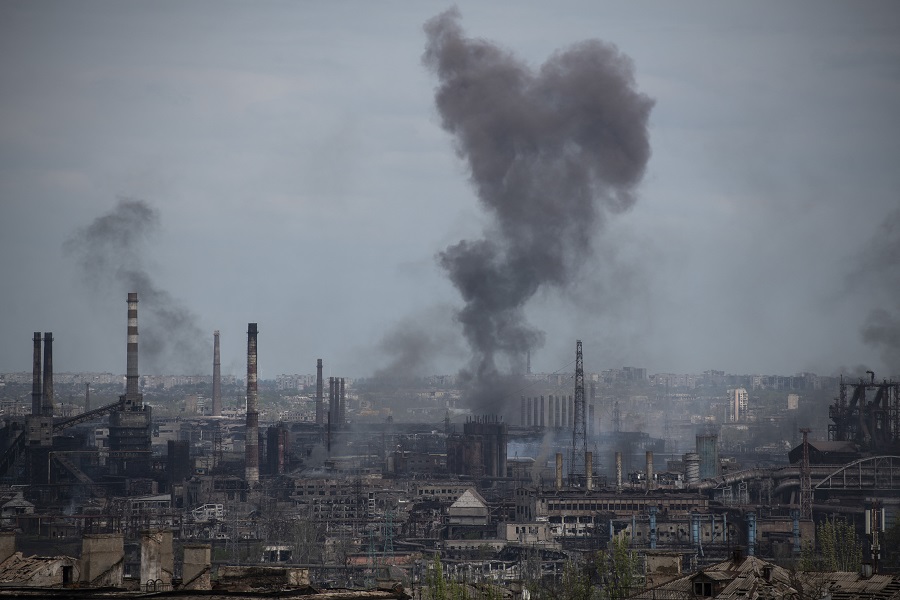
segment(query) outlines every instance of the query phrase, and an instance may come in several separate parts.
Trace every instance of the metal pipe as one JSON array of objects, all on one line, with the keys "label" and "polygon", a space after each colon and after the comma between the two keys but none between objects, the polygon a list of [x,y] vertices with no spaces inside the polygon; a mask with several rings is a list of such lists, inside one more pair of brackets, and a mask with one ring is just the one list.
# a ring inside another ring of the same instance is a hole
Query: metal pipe
[{"label": "metal pipe", "polygon": [[258,414],[258,396],[257,347],[257,323],[248,323],[247,365],[246,438],[245,447],[245,477],[248,482],[259,482]]}]

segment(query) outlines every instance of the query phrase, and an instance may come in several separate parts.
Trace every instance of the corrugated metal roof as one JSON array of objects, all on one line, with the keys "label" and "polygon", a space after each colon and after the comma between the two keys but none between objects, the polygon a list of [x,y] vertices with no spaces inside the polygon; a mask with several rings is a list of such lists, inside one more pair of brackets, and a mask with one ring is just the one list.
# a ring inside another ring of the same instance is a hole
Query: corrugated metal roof
[{"label": "corrugated metal roof", "polygon": [[703,576],[713,581],[718,590],[714,592],[714,598],[731,600],[746,599],[762,600],[779,598],[798,593],[798,589],[817,590],[831,595],[832,600],[854,600],[863,598],[877,600],[900,600],[900,578],[886,575],[875,575],[865,578],[854,572],[793,572],[755,557],[747,557],[737,561],[731,560],[715,564],[700,571],[636,594],[633,598],[658,598],[694,595],[694,581],[704,581]]}]

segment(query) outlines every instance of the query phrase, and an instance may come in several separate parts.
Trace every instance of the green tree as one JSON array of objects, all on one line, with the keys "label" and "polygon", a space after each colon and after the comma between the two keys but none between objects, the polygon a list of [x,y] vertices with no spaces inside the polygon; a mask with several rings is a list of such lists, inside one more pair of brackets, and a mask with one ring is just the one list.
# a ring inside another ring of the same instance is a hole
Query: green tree
[{"label": "green tree", "polygon": [[564,600],[594,600],[595,596],[595,591],[592,580],[592,576],[596,571],[595,564],[591,561],[587,563],[581,563],[573,561],[569,561],[565,564],[562,579],[562,593],[560,597]]},{"label": "green tree", "polygon": [[425,596],[431,600],[449,600],[446,583],[444,579],[442,566],[439,553],[435,553],[431,568],[428,572],[426,577]]},{"label": "green tree", "polygon": [[816,533],[816,546],[809,544],[805,545],[801,552],[800,569],[804,571],[843,571],[856,572],[861,568],[863,548],[852,523],[841,518],[829,521],[827,520],[817,526]]},{"label": "green tree", "polygon": [[633,593],[640,582],[640,560],[636,553],[630,549],[627,541],[622,537],[614,537],[609,543],[608,550],[599,552],[599,564],[605,568],[605,584],[603,588],[603,597],[612,600],[624,598]]}]

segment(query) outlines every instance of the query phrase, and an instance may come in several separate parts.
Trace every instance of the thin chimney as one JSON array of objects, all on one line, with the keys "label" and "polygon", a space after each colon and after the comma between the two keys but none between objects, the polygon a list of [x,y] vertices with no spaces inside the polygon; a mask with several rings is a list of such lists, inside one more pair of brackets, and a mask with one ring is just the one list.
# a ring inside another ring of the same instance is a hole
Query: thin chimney
[{"label": "thin chimney", "polygon": [[136,292],[129,292],[127,296],[127,302],[128,306],[127,315],[127,344],[126,389],[125,399],[126,403],[129,407],[133,405],[139,397],[138,347],[138,296]]},{"label": "thin chimney", "polygon": [[557,490],[562,489],[563,485],[563,458],[562,453],[556,453],[556,467],[555,486]]},{"label": "thin chimney", "polygon": [[245,448],[245,477],[248,482],[259,482],[258,414],[258,391],[257,368],[257,323],[248,323],[247,365],[246,435]]},{"label": "thin chimney", "polygon": [[328,415],[330,427],[335,428],[337,421],[337,407],[335,387],[336,388],[335,377],[329,377],[329,406]]},{"label": "thin chimney", "polygon": [[341,377],[339,385],[339,401],[338,405],[339,409],[338,418],[338,425],[342,430],[346,422],[346,405],[345,382],[345,378]]},{"label": "thin chimney", "polygon": [[34,341],[33,356],[33,378],[32,401],[32,415],[37,416],[41,415],[42,395],[42,377],[41,332],[34,332],[33,343]]},{"label": "thin chimney", "polygon": [[617,493],[622,491],[622,477],[623,473],[622,454],[619,450],[615,454],[615,466],[616,488]]},{"label": "thin chimney", "polygon": [[85,386],[85,397],[84,412],[86,413],[91,410],[90,387],[90,383],[86,381]]},{"label": "thin chimney", "polygon": [[213,375],[212,412],[213,416],[221,416],[222,409],[221,386],[220,355],[220,334],[219,330],[214,330],[214,354]]},{"label": "thin chimney", "polygon": [[44,332],[44,338],[43,357],[44,361],[43,368],[43,390],[41,412],[41,416],[52,417],[54,412],[53,366],[52,363],[52,347],[53,337],[51,332]]},{"label": "thin chimney", "polygon": [[323,362],[320,357],[317,361],[316,397],[316,425],[323,425]]}]

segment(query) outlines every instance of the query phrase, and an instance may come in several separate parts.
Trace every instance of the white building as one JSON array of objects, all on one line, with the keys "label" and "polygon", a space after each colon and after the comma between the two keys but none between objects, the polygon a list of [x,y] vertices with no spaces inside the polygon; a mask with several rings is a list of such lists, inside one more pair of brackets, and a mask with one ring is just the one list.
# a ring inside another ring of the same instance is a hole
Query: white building
[{"label": "white building", "polygon": [[739,422],[745,417],[748,401],[748,391],[744,388],[728,389],[729,420],[732,422]]}]

